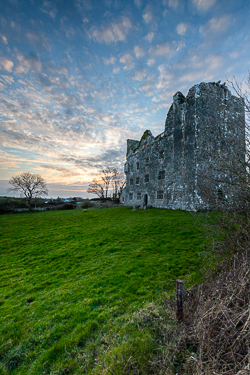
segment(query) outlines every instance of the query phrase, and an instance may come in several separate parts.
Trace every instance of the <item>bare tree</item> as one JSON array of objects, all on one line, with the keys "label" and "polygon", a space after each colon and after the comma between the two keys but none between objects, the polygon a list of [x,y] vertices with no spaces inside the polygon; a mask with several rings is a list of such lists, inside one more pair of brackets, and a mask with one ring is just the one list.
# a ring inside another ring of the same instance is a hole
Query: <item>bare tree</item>
[{"label": "bare tree", "polygon": [[[235,118],[232,125],[233,129],[231,132],[231,141],[227,140],[226,149],[227,147],[227,157],[220,157],[218,161],[219,168],[230,177],[227,180],[228,185],[233,188],[234,194],[231,198],[231,200],[225,200],[225,206],[227,210],[241,212],[248,215],[250,208],[250,71],[247,77],[242,82],[238,83],[235,77],[230,81],[228,80],[236,95],[238,97],[244,102],[245,115],[244,119]],[[238,143],[237,151],[234,146],[234,139],[240,140]]]},{"label": "bare tree", "polygon": [[19,175],[15,176],[10,179],[9,183],[12,187],[7,190],[10,191],[18,191],[22,194],[21,195],[25,197],[26,203],[30,211],[32,208],[32,201],[36,198],[48,195],[48,188],[47,190],[45,181],[40,175],[36,174],[32,174],[28,172],[29,173],[23,173]]},{"label": "bare tree", "polygon": [[99,198],[104,199],[104,184],[103,180],[95,178],[89,185],[89,187],[87,191],[89,193],[96,194]]},{"label": "bare tree", "polygon": [[99,198],[103,199],[108,197],[108,193],[111,186],[112,186],[113,190],[113,197],[118,198],[119,198],[120,195],[123,187],[124,187],[125,183],[125,179],[122,173],[115,167],[103,167],[99,172],[96,178],[94,178],[90,184],[87,192],[90,193],[98,195]]},{"label": "bare tree", "polygon": [[113,194],[114,198],[119,198],[121,194],[123,187],[125,186],[126,180],[123,174],[119,169],[115,167],[113,168],[112,169],[112,178],[113,190]]},{"label": "bare tree", "polygon": [[103,167],[99,174],[100,179],[103,181],[104,186],[105,198],[109,197],[108,196],[108,194],[109,186],[113,178],[113,168],[109,167],[105,167],[104,169]]}]

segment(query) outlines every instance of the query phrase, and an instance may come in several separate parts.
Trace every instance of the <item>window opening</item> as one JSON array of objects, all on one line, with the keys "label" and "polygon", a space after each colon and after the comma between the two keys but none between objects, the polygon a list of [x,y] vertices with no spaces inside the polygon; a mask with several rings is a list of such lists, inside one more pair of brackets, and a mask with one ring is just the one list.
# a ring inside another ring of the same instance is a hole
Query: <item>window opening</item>
[{"label": "window opening", "polygon": [[157,199],[163,199],[163,194],[164,194],[163,190],[158,190],[157,193]]},{"label": "window opening", "polygon": [[159,171],[158,178],[158,180],[163,180],[165,177],[165,170],[161,170],[163,171]]}]

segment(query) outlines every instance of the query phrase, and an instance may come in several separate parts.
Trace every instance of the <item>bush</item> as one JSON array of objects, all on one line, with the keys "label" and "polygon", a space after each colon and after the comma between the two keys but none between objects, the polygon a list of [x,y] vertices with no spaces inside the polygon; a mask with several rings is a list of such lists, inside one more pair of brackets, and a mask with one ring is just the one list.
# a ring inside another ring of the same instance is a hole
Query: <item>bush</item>
[{"label": "bush", "polygon": [[86,209],[84,208],[90,208],[94,206],[92,202],[89,200],[85,200],[81,203],[80,208]]},{"label": "bush", "polygon": [[75,209],[76,207],[76,205],[72,203],[64,203],[60,205],[55,207],[54,209],[59,210],[64,210]]}]

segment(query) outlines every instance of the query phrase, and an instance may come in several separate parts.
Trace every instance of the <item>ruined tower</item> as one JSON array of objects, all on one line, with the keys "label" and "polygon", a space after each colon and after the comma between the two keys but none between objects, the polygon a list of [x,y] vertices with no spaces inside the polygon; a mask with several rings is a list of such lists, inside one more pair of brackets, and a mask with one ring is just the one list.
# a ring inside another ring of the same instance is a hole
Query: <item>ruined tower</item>
[{"label": "ruined tower", "polygon": [[202,209],[209,208],[210,203],[208,197],[212,194],[219,199],[234,193],[226,182],[235,177],[225,171],[221,171],[215,163],[218,158],[227,158],[235,153],[235,157],[244,160],[244,149],[245,145],[244,130],[245,123],[244,104],[243,100],[232,95],[226,86],[219,83],[207,83],[203,82],[192,87],[186,97],[179,91],[173,97],[173,102],[167,114],[164,132],[155,137],[147,129],[139,141],[127,139],[127,159],[125,164],[126,188],[122,195],[122,202],[126,205],[130,205],[144,207],[148,206],[177,209],[196,211]]}]

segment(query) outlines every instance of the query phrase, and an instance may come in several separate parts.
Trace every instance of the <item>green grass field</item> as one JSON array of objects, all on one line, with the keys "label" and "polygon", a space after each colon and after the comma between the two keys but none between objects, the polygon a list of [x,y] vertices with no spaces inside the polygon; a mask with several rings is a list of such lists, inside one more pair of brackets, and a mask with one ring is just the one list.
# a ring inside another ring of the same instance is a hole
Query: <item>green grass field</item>
[{"label": "green grass field", "polygon": [[0,216],[0,374],[54,374],[99,374],[96,359],[104,347],[103,336],[122,337],[127,321],[132,313],[174,288],[176,278],[185,278],[186,284],[200,281],[200,269],[202,265],[203,223],[202,215],[179,211],[154,209],[134,211],[130,208],[118,207],[117,208],[42,212]]}]

